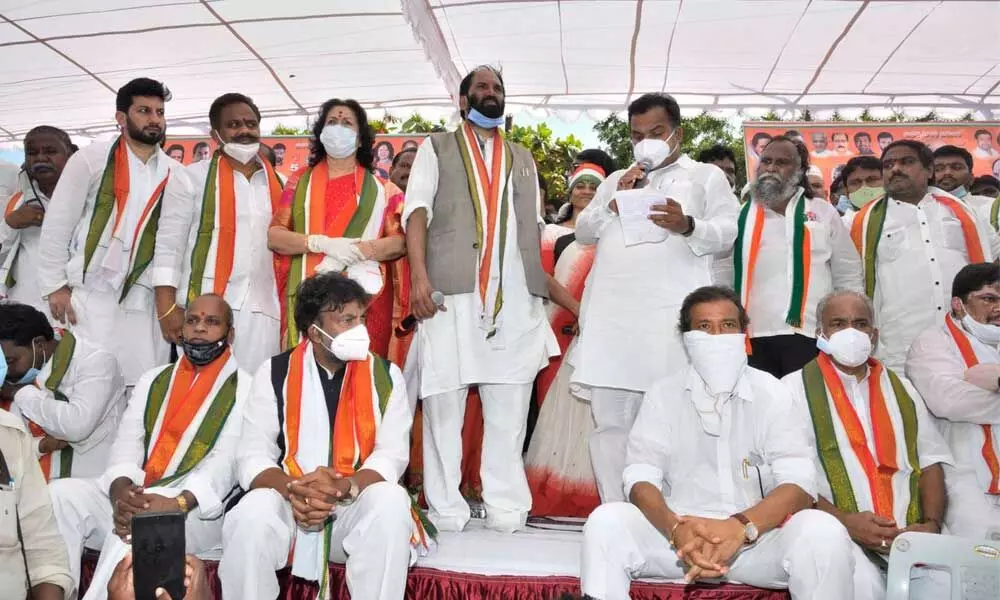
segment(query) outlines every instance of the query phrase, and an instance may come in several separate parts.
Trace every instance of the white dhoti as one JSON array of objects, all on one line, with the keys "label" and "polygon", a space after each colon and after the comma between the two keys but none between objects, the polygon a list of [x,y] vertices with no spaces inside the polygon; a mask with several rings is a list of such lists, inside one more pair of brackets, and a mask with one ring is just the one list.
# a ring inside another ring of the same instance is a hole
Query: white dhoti
[{"label": "white dhoti", "polygon": [[245,308],[241,310],[234,310],[234,340],[232,346],[237,363],[241,368],[250,373],[255,373],[260,365],[266,360],[280,353],[280,321],[265,314]]},{"label": "white dhoti", "polygon": [[623,482],[628,435],[637,416],[643,397],[643,393],[629,390],[598,387],[586,388],[589,394],[595,427],[590,436],[590,454],[598,487],[602,502],[625,501]]},{"label": "white dhoti", "polygon": [[[402,487],[395,483],[379,482],[366,487],[354,504],[337,508],[332,528],[330,559],[346,565],[347,584],[351,597],[378,600],[398,600],[404,597],[408,567],[415,559],[415,553],[411,553],[410,536],[413,524],[410,512],[410,498]],[[226,517],[223,533],[223,555],[218,570],[224,597],[245,600],[273,600],[280,592],[275,572],[288,564],[290,546],[296,528],[289,503],[274,489],[258,489],[248,493]]]},{"label": "white dhoti", "polygon": [[945,516],[945,526],[948,534],[974,539],[1000,540],[1000,496],[986,494],[976,480],[974,474],[968,471],[959,471],[949,465],[945,465],[945,481],[947,489],[948,506]]},{"label": "white dhoti", "polygon": [[[83,547],[101,548],[99,560],[84,600],[105,600],[107,596],[107,586],[115,568],[127,552],[129,546],[113,533],[112,508],[108,495],[98,486],[98,479],[58,479],[50,483],[50,493],[54,512],[60,532],[66,543],[74,583],[79,587],[80,575],[80,565]],[[216,548],[221,544],[222,518],[202,520],[194,513],[189,513],[185,522],[186,552],[190,554],[199,554]],[[148,488],[147,493],[173,498],[180,493],[182,488]]]},{"label": "white dhoti", "polygon": [[[855,564],[869,561],[852,541],[843,526],[831,515],[815,510],[804,510],[795,514],[780,528],[762,535],[756,544],[743,550],[732,564],[725,580],[766,588],[787,588],[793,598],[816,600],[869,600],[885,596],[882,582],[855,577]],[[681,580],[684,575],[683,565],[664,535],[654,528],[636,506],[625,503],[604,504],[592,513],[585,526],[581,570],[582,592],[599,600],[627,600],[632,579],[648,577]]]}]

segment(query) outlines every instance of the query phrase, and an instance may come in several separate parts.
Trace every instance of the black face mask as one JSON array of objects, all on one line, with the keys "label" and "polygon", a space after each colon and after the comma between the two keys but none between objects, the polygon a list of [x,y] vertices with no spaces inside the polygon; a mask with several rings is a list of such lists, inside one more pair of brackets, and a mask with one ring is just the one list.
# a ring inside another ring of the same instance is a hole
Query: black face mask
[{"label": "black face mask", "polygon": [[201,343],[196,342],[192,342],[182,339],[181,344],[184,354],[191,363],[196,366],[203,366],[209,364],[223,354],[229,345],[226,336],[218,341]]}]

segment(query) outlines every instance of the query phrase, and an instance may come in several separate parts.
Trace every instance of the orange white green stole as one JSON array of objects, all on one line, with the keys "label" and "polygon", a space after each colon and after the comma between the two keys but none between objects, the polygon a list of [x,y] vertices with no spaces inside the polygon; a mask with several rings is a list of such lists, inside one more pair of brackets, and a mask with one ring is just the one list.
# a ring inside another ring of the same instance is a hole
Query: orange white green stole
[{"label": "orange white green stole", "polygon": [[[871,507],[872,512],[898,523],[905,518],[905,525],[916,523],[923,517],[918,483],[921,473],[917,452],[918,423],[914,404],[899,378],[875,359],[869,359],[868,386],[874,455],[854,405],[849,398],[832,361],[825,353],[821,353],[802,369],[802,378],[817,443],[817,450],[833,495],[832,502],[842,511],[855,513]],[[839,440],[847,440],[847,447],[842,447]],[[860,507],[858,497],[865,499]]]},{"label": "orange white green stole", "polygon": [[183,355],[177,363],[165,366],[153,379],[147,395],[144,416],[144,487],[166,486],[188,474],[207,456],[214,446],[235,404],[238,369],[230,347],[219,358],[198,370]]},{"label": "orange white green stole", "polygon": [[[0,290],[6,291],[15,286],[16,282],[14,267],[20,246],[20,230],[14,230],[14,235],[8,244],[9,247],[0,248],[0,253],[5,253],[2,262],[0,262]],[[4,208],[4,218],[5,218],[23,205],[27,199],[22,191],[18,191],[9,198]]]},{"label": "orange white green stole", "polygon": [[[217,151],[211,161],[202,197],[201,212],[194,246],[191,256],[191,273],[188,285],[187,302],[191,302],[203,293],[213,293],[224,298],[234,266],[237,235],[237,202],[234,183],[234,172],[230,162]],[[277,211],[283,186],[272,166],[266,159],[263,163],[267,178],[271,200],[272,214]]]},{"label": "orange white green stole", "polygon": [[[883,228],[890,199],[883,197],[864,206],[854,215],[850,232],[852,239],[862,259],[865,285],[865,294],[874,299],[876,284],[877,251]],[[961,201],[950,196],[934,194],[933,198],[951,211],[960,223],[970,263],[981,263],[986,261],[985,257],[990,255],[989,249],[980,238],[975,221],[975,216],[971,209]]]},{"label": "orange white green stole", "polygon": [[[994,443],[994,433],[992,425],[985,424],[981,425],[983,435],[983,442],[981,451],[989,483],[986,494],[996,495],[1000,494],[1000,460],[997,453],[997,447]],[[967,368],[977,366],[980,362],[971,343],[963,329],[954,320],[950,315],[945,315],[945,326],[952,339],[955,343]],[[976,468],[977,472],[982,471],[982,465]]]}]

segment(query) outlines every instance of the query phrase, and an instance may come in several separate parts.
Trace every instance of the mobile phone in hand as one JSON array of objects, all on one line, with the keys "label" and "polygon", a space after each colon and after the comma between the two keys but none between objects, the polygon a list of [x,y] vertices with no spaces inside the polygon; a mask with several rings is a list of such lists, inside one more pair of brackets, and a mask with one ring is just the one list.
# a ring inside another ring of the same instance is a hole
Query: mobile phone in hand
[{"label": "mobile phone in hand", "polygon": [[182,600],[186,592],[184,585],[185,559],[185,538],[184,515],[178,511],[167,513],[148,513],[135,516],[132,520],[132,542],[134,587],[136,600],[155,600],[155,589],[164,588],[174,600]]}]

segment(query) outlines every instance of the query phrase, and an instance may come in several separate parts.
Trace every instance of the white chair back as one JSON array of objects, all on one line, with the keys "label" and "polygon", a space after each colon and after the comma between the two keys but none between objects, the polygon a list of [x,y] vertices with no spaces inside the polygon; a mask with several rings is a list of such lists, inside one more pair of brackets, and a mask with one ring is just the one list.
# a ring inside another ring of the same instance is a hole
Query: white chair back
[{"label": "white chair back", "polygon": [[1000,542],[985,540],[976,540],[952,536],[913,532],[907,532],[900,535],[894,540],[889,559],[886,600],[909,600],[912,567],[922,565],[947,568],[951,575],[951,600],[1000,600]]}]

